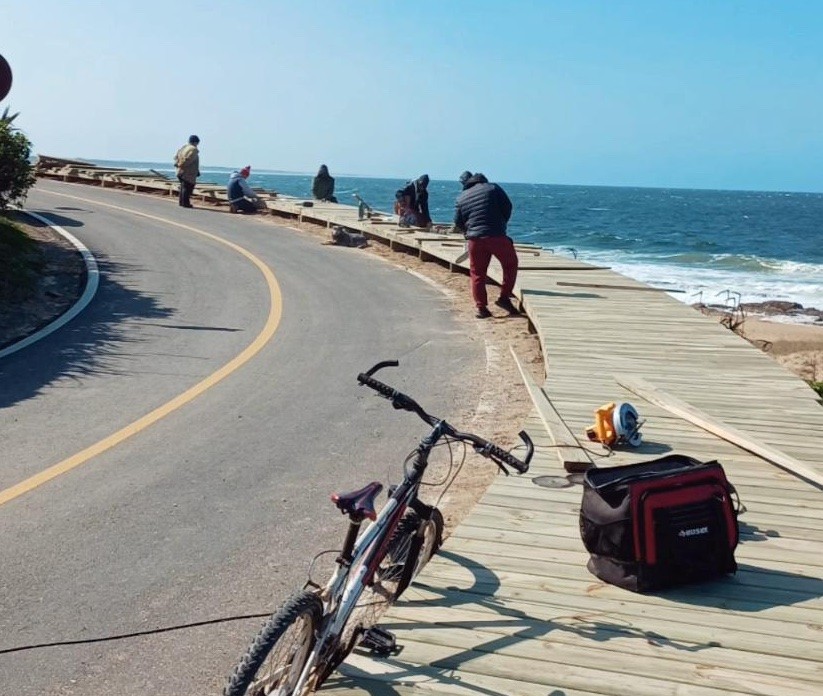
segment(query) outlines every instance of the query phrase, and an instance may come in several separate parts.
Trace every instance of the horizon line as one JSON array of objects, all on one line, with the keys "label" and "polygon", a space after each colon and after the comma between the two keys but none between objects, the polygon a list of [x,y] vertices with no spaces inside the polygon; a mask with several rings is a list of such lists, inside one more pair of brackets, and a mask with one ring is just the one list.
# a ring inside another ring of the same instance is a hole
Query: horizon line
[{"label": "horizon line", "polygon": [[[823,191],[775,189],[717,188],[690,186],[661,186],[626,184],[557,183],[559,182],[505,181],[500,180],[501,184],[552,186],[584,188],[616,188],[639,189],[692,191],[713,191],[743,193],[767,193],[813,195],[823,195]],[[107,163],[162,164],[164,169],[174,169],[173,165],[161,161],[147,160],[115,159],[88,157],[75,157],[66,159],[86,160],[92,163],[98,162]],[[385,179],[403,181],[411,180],[406,177],[342,172],[334,175],[338,177],[372,179]],[[292,176],[314,176],[314,172],[306,172],[291,170],[270,169],[261,167],[255,170],[262,173]],[[234,171],[236,167],[212,164],[210,168]],[[432,177],[431,181],[450,182],[458,183],[456,179]]]}]

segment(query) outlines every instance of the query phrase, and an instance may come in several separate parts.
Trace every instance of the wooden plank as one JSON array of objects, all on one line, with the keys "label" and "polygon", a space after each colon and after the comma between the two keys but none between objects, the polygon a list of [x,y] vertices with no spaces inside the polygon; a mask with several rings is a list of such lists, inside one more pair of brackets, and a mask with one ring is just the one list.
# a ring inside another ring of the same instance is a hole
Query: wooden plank
[{"label": "wooden plank", "polygon": [[[446,670],[438,666],[423,665],[406,659],[401,655],[387,659],[371,658],[358,649],[354,652],[324,684],[320,693],[332,696],[339,693],[348,696],[548,696],[560,696],[602,696],[602,692],[573,688],[548,691],[545,685],[532,683],[521,675],[509,679],[493,675],[467,670]],[[407,637],[404,631],[397,643],[404,645]]]},{"label": "wooden plank", "polygon": [[511,352],[529,394],[541,419],[557,448],[557,454],[566,471],[571,472],[581,472],[595,466],[592,460],[569,429],[542,388],[537,385],[533,377],[525,368],[515,353],[514,348],[510,347]]},{"label": "wooden plank", "polygon": [[[578,554],[588,561],[588,555],[580,538],[568,538],[561,536],[551,536],[549,543],[541,533],[547,527],[534,525],[525,531],[504,528],[500,526],[494,527],[473,525],[470,517],[461,522],[459,529],[452,535],[456,538],[483,541],[490,545],[501,544],[506,547],[521,547],[525,563],[534,554],[540,554],[547,546],[554,550]],[[804,540],[793,540],[792,548],[778,548],[767,541],[742,545],[735,551],[739,560],[779,562],[804,568],[805,572],[823,576],[823,543]]]},{"label": "wooden plank", "polygon": [[766,444],[754,437],[736,429],[656,387],[650,383],[640,378],[615,377],[617,383],[639,396],[724,439],[796,475],[823,490],[823,474],[811,468],[802,462]]},{"label": "wooden plank", "polygon": [[[815,664],[799,658],[772,656],[767,660],[756,654],[720,646],[707,646],[701,641],[678,644],[663,640],[658,635],[656,641],[650,631],[647,640],[637,640],[637,632],[631,628],[592,622],[585,631],[586,624],[581,622],[579,630],[570,630],[576,625],[572,622],[558,626],[542,639],[552,643],[585,648],[605,662],[620,661],[622,653],[631,653],[640,657],[659,658],[663,657],[673,661],[722,668],[733,665],[737,668],[744,666],[752,672],[782,676],[791,676],[812,681],[818,678],[818,671]],[[489,620],[482,612],[453,610],[446,607],[414,610],[402,606],[392,609],[392,619],[400,630],[415,630],[415,618],[418,624],[436,626],[445,625],[470,630],[474,625],[492,633],[505,634],[508,627]]]},{"label": "wooden plank", "polygon": [[[619,660],[601,660],[596,665],[588,660],[598,659],[597,655],[537,640],[532,636],[541,636],[554,630],[555,624],[539,625],[526,614],[508,636],[485,635],[483,631],[464,630],[439,627],[425,631],[422,627],[403,636],[402,660],[432,666],[423,668],[427,673],[435,667],[441,676],[457,670],[462,677],[481,675],[544,685],[545,694],[566,694],[573,690],[587,687],[604,696],[717,696],[763,694],[774,696],[816,696],[814,684],[791,678],[746,675],[730,666],[727,670],[703,670],[696,664],[691,669],[684,663],[677,670],[672,662],[645,664],[642,658],[625,652]],[[417,639],[417,630],[426,637],[424,643]],[[481,690],[479,694],[500,693]],[[571,659],[571,654],[583,659]]]},{"label": "wooden plank", "polygon": [[[541,253],[545,250],[540,247],[530,244],[526,244],[514,243],[514,248],[519,251],[532,252],[532,253],[536,252]],[[454,240],[455,235],[460,233],[454,233],[449,241],[444,246],[460,247],[465,245],[465,241]]]},{"label": "wooden plank", "polygon": [[574,282],[558,281],[556,285],[565,286],[582,287],[607,289],[626,290],[654,292],[665,292],[684,293],[684,290],[669,289],[645,286],[631,286],[608,284],[580,283]]},{"label": "wooden plank", "polygon": [[541,270],[572,271],[587,271],[608,270],[612,267],[600,266],[582,266],[545,265],[541,264],[535,265],[525,265],[521,264],[519,268],[524,271]]}]

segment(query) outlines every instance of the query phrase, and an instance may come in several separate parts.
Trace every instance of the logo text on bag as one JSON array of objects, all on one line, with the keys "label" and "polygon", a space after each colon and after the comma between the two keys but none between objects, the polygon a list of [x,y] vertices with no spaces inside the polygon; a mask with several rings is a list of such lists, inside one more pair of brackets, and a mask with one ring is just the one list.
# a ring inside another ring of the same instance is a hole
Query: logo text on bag
[{"label": "logo text on bag", "polygon": [[688,529],[683,529],[678,532],[678,536],[682,538],[700,535],[709,534],[709,526],[704,526],[700,527]]}]

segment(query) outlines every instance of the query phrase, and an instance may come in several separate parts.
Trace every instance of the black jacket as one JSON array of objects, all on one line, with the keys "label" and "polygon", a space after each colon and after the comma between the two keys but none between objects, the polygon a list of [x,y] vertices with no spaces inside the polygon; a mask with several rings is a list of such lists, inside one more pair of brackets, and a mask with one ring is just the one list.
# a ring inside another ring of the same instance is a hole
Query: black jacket
[{"label": "black jacket", "polygon": [[418,182],[415,186],[415,207],[418,218],[418,225],[425,227],[432,221],[430,215],[428,202],[429,196],[426,186],[421,186]]},{"label": "black jacket", "polygon": [[466,182],[464,190],[457,199],[454,223],[457,228],[465,232],[466,237],[470,239],[476,238],[506,235],[507,225],[512,213],[512,203],[503,189],[496,184],[491,183],[481,174],[476,174]]},{"label": "black jacket", "polygon": [[314,178],[312,186],[312,193],[314,198],[319,200],[326,201],[334,197],[335,179],[327,173],[324,175],[319,173]]}]

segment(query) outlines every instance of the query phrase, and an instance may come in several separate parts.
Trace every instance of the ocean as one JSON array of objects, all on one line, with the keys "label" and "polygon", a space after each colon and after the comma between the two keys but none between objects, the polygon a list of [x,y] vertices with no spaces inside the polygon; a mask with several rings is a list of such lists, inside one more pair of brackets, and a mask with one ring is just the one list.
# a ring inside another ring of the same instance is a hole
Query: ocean
[{"label": "ocean", "polygon": [[[508,233],[517,241],[534,243],[559,255],[573,256],[596,265],[607,265],[625,275],[660,288],[681,291],[671,295],[688,304],[700,302],[730,306],[737,302],[792,301],[809,308],[823,309],[823,193],[762,192],[558,185],[499,182],[511,198],[514,210]],[[335,193],[340,203],[356,204],[352,194],[357,193],[376,210],[391,211],[395,192],[406,180],[335,175],[336,182]],[[248,183],[289,196],[309,197],[313,175],[253,170]],[[435,222],[451,223],[455,198],[461,189],[457,181],[430,181],[430,211]],[[226,184],[231,168],[203,168],[200,182]],[[101,164],[143,169],[150,167],[174,177],[170,164],[96,161]]]}]

